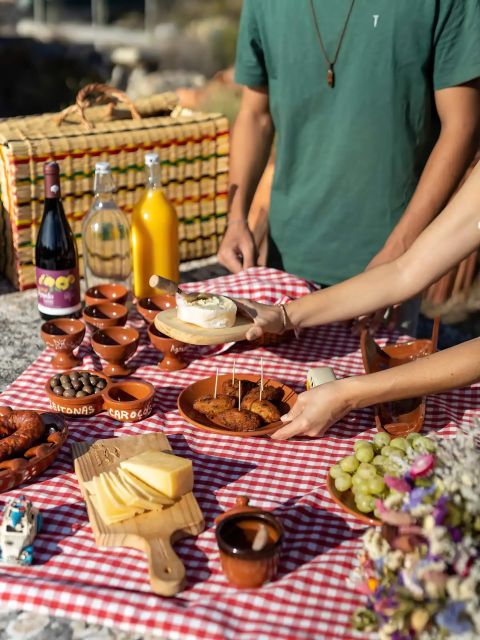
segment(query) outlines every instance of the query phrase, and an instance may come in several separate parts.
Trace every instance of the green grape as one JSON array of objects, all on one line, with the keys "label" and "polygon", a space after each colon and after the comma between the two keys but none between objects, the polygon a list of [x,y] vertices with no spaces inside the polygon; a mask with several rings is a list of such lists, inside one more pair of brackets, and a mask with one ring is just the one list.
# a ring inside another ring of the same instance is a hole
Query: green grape
[{"label": "green grape", "polygon": [[355,488],[357,488],[363,485],[365,481],[364,477],[363,479],[358,473],[352,476],[352,486]]},{"label": "green grape", "polygon": [[369,442],[369,444],[365,446],[358,449],[355,454],[356,457],[359,462],[367,462],[365,463],[371,462],[374,456],[373,446]]},{"label": "green grape", "polygon": [[372,459],[372,464],[376,467],[384,468],[382,467],[387,463],[388,459],[386,456],[381,455],[377,455]]},{"label": "green grape", "polygon": [[338,475],[342,474],[343,472],[339,464],[334,464],[330,469],[329,473],[330,477],[334,479],[338,477]]},{"label": "green grape", "polygon": [[421,437],[419,433],[413,432],[411,433],[409,433],[406,437],[407,440],[412,446],[414,441]]},{"label": "green grape", "polygon": [[355,497],[355,503],[358,510],[363,513],[370,513],[375,507],[375,499],[369,495],[357,494]]},{"label": "green grape", "polygon": [[386,486],[384,480],[379,476],[375,476],[377,477],[371,478],[368,481],[369,493],[379,495],[384,491]]},{"label": "green grape", "polygon": [[355,453],[360,448],[361,448],[365,446],[369,446],[371,444],[369,441],[365,440],[356,440],[353,447]]},{"label": "green grape", "polygon": [[352,480],[351,476],[346,473],[342,473],[342,474],[337,476],[335,480],[335,486],[338,491],[342,492],[346,491],[351,488],[352,484]]},{"label": "green grape", "polygon": [[357,475],[362,478],[366,479],[375,476],[377,472],[375,467],[373,464],[367,463],[362,463],[357,470],[356,475]]},{"label": "green grape", "polygon": [[384,446],[381,451],[381,455],[388,457],[388,458],[394,456],[401,457],[405,457],[405,452],[400,449],[390,446]]},{"label": "green grape", "polygon": [[404,452],[406,451],[408,444],[406,439],[402,437],[398,437],[391,440],[390,445],[392,447],[400,450]]},{"label": "green grape", "polygon": [[359,465],[358,460],[354,456],[350,455],[345,457],[340,461],[339,465],[342,470],[347,473],[352,473],[356,471]]},{"label": "green grape", "polygon": [[380,432],[374,435],[373,442],[374,446],[379,450],[380,450],[385,446],[389,445],[391,440],[390,435],[384,432]]},{"label": "green grape", "polygon": [[398,475],[400,471],[399,466],[392,460],[388,460],[388,461],[385,465],[383,470],[385,475],[398,476]]},{"label": "green grape", "polygon": [[415,440],[412,445],[415,450],[419,451],[434,452],[436,448],[435,443],[431,439],[426,436],[421,436]]}]

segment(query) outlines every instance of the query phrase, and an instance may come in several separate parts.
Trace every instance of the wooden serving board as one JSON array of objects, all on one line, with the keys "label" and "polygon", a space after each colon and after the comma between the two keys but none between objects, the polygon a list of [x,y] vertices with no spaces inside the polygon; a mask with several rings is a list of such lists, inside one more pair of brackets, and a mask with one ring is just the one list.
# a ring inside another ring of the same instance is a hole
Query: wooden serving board
[{"label": "wooden serving board", "polygon": [[148,512],[112,525],[105,524],[92,503],[84,483],[102,472],[117,468],[121,461],[149,449],[157,449],[163,451],[172,451],[167,438],[162,434],[156,433],[99,440],[92,443],[84,442],[71,444],[75,470],[86,505],[95,540],[98,546],[107,547],[125,546],[137,549],[145,552],[148,560],[150,581],[153,592],[163,596],[172,596],[182,590],[185,580],[185,567],[172,548],[174,542],[184,537],[201,533],[204,528],[204,517],[192,492],[183,496],[172,505],[165,507],[159,511]]},{"label": "wooden serving board", "polygon": [[240,341],[245,339],[247,331],[253,325],[252,320],[237,314],[235,325],[231,328],[215,329],[207,329],[182,321],[177,318],[177,311],[175,308],[163,311],[157,314],[154,323],[158,330],[171,338],[187,344],[198,345],[213,345]]}]

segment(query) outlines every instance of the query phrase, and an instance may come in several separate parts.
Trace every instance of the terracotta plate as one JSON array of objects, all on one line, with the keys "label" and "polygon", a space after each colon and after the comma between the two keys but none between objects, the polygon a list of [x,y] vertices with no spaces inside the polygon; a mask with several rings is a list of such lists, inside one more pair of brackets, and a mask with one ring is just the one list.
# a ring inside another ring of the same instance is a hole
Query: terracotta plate
[{"label": "terracotta plate", "polygon": [[329,493],[334,502],[342,508],[346,512],[360,520],[367,525],[372,526],[378,526],[383,525],[381,521],[357,510],[352,492],[350,490],[341,493],[335,488],[334,480],[328,475],[326,485]]},{"label": "terracotta plate", "polygon": [[14,458],[9,458],[13,468],[0,470],[0,492],[5,492],[39,475],[53,463],[68,435],[68,429],[64,418],[61,414],[45,412],[39,415],[46,426],[45,432],[40,442],[38,442],[25,452],[23,456],[19,455]]},{"label": "terracotta plate", "polygon": [[[193,404],[195,400],[204,395],[213,395],[215,386],[215,375],[192,384],[183,390],[180,394],[177,401],[179,410],[182,416],[189,422],[200,429],[214,433],[225,435],[240,437],[253,437],[270,434],[279,429],[284,424],[279,421],[272,423],[254,431],[231,431],[222,427],[194,409]],[[297,395],[293,389],[283,383],[265,378],[263,383],[276,387],[281,387],[284,391],[284,396],[283,400],[278,407],[282,414],[286,413],[295,403],[297,399]],[[248,380],[256,383],[260,381],[259,375],[239,374],[236,378],[242,380]],[[231,375],[227,374],[218,376],[218,392],[221,393],[221,388],[223,381],[231,379]]]}]

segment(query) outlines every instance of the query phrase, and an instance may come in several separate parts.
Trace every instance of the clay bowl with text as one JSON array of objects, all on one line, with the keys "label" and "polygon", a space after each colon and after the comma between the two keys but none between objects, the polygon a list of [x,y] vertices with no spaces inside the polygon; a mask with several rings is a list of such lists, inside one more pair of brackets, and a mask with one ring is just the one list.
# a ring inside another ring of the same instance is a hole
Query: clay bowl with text
[{"label": "clay bowl with text", "polygon": [[82,359],[73,355],[73,351],[82,343],[85,333],[85,326],[80,320],[72,319],[55,319],[43,323],[41,327],[41,336],[46,345],[57,353],[52,357],[51,364],[53,368],[61,370],[69,369],[81,365]]},{"label": "clay bowl with text", "polygon": [[152,384],[142,380],[130,379],[132,380],[114,383],[104,392],[104,408],[112,418],[122,422],[137,422],[149,416],[152,412],[155,390]]},{"label": "clay bowl with text", "polygon": [[[0,492],[8,491],[17,486],[38,476],[53,463],[68,435],[68,429],[64,417],[57,413],[43,412],[38,414],[44,426],[44,431],[41,437],[36,441],[31,443],[26,450],[0,461]],[[0,422],[2,417],[15,412],[9,406],[0,406]]]},{"label": "clay bowl with text", "polygon": [[[111,384],[109,377],[100,372],[88,370],[78,371],[65,371],[62,375],[69,378],[71,374],[75,376],[84,376],[88,380],[97,378],[100,382],[98,390],[93,386],[94,392],[80,397],[66,397],[55,392],[54,389],[62,385],[56,383],[58,376],[52,376],[46,383],[44,387],[50,402],[50,405],[53,410],[67,415],[78,416],[91,416],[100,413],[103,409],[104,398],[103,393],[108,389]],[[72,388],[76,392],[78,390]]]},{"label": "clay bowl with text", "polygon": [[175,297],[167,294],[153,295],[155,296],[141,298],[136,304],[136,308],[138,312],[148,324],[152,323],[159,312],[164,310],[176,307]]},{"label": "clay bowl with text", "polygon": [[106,302],[85,307],[83,311],[83,319],[93,330],[98,329],[104,329],[117,326],[123,326],[126,324],[128,313],[128,309],[123,305],[115,303]]},{"label": "clay bowl with text", "polygon": [[128,298],[129,290],[124,285],[113,283],[109,283],[105,284],[102,284],[91,287],[85,292],[85,304],[88,306],[109,302],[124,305]]},{"label": "clay bowl with text", "polygon": [[128,376],[133,372],[133,368],[129,367],[125,362],[136,352],[139,341],[139,333],[136,329],[129,327],[110,327],[101,330],[97,330],[93,335],[91,341],[94,352],[108,363],[103,368],[104,374],[111,377]]}]

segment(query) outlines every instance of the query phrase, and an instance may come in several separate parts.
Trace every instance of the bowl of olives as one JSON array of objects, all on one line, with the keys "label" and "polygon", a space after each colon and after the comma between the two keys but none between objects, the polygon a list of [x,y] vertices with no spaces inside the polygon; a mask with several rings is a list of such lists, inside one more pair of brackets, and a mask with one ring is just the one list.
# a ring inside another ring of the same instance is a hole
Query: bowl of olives
[{"label": "bowl of olives", "polygon": [[72,416],[90,416],[101,412],[104,408],[104,393],[111,385],[110,379],[101,372],[85,370],[73,370],[52,376],[45,385],[45,389],[50,401],[51,408],[55,411]]}]

